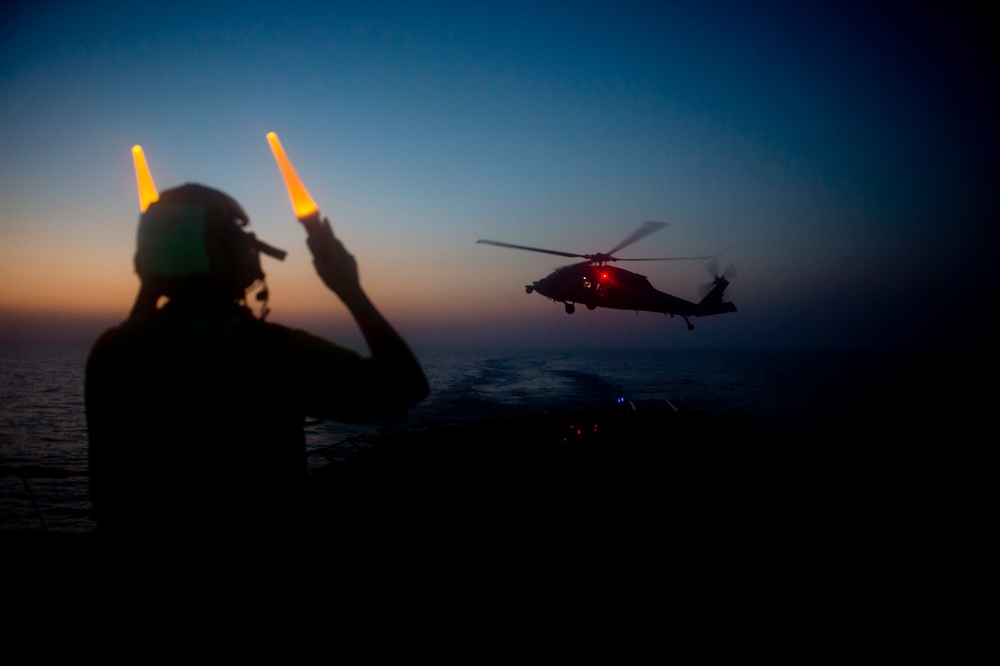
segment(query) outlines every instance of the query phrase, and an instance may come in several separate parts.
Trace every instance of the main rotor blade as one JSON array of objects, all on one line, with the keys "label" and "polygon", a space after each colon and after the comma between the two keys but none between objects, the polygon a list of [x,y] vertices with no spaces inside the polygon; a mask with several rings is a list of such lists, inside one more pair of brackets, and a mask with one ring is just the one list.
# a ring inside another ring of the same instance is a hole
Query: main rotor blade
[{"label": "main rotor blade", "polygon": [[[713,260],[728,250],[730,246],[728,246],[723,250],[713,255],[701,256],[665,257],[651,258],[613,258],[614,261],[660,261],[683,260]],[[715,272],[717,273],[717,261]]]},{"label": "main rotor blade", "polygon": [[711,259],[719,255],[709,255],[707,256],[695,256],[673,257],[642,258],[614,258],[614,261],[660,261],[683,260],[704,260]]},{"label": "main rotor blade", "polygon": [[664,222],[650,221],[646,221],[644,225],[634,232],[628,237],[612,249],[604,254],[611,255],[629,245],[634,243],[666,226]]},{"label": "main rotor blade", "polygon": [[487,244],[496,246],[544,253],[560,256],[582,258],[588,258],[588,255],[578,254],[525,246],[483,239],[476,240],[476,244]]},{"label": "main rotor blade", "polygon": [[[650,258],[611,258],[615,261],[661,261],[684,260],[713,260],[728,250],[730,246],[727,245],[725,249],[713,255],[701,256],[666,257]],[[715,273],[717,273],[717,261]]]}]

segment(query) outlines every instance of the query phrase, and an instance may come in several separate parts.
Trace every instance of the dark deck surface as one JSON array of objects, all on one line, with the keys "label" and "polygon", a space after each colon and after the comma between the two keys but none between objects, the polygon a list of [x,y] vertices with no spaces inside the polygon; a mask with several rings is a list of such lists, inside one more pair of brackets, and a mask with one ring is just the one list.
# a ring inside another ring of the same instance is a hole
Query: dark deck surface
[{"label": "dark deck surface", "polygon": [[294,547],[257,534],[253,552],[230,553],[220,568],[200,572],[198,551],[187,552],[183,568],[175,551],[168,557],[145,556],[129,561],[125,576],[96,535],[4,533],[0,537],[3,571],[26,594],[117,589],[169,591],[179,578],[185,585],[213,587],[221,582],[295,588],[316,583],[339,594],[432,596],[451,594],[557,599],[592,593],[668,595],[701,606],[719,595],[795,594],[801,584],[830,593],[876,575],[893,585],[909,567],[899,556],[926,522],[940,520],[918,479],[927,462],[908,442],[876,442],[858,435],[855,421],[801,430],[773,430],[748,419],[657,410],[583,412],[521,420],[486,420],[430,424],[384,437],[344,460],[316,469],[310,477],[312,514],[306,542]]}]

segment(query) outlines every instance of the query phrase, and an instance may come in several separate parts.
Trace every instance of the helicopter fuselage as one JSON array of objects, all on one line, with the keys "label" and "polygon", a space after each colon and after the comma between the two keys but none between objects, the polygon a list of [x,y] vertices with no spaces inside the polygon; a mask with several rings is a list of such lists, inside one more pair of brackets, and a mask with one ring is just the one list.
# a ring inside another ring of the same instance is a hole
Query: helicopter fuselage
[{"label": "helicopter fuselage", "polygon": [[[476,242],[496,246],[568,257],[577,257],[587,260],[559,268],[544,278],[525,286],[528,295],[536,291],[552,300],[563,303],[567,313],[572,314],[577,303],[583,303],[590,311],[599,307],[624,310],[659,312],[683,317],[689,329],[693,329],[690,318],[737,311],[731,302],[722,300],[729,281],[726,276],[730,271],[720,274],[712,266],[717,255],[621,259],[613,255],[617,252],[665,226],[663,222],[649,221],[608,252],[581,254],[481,239]],[[701,260],[713,260],[706,267],[714,276],[708,294],[696,303],[656,290],[643,275],[611,266],[609,262],[635,261]]]},{"label": "helicopter fuselage", "polygon": [[525,286],[527,294],[536,292],[552,300],[564,303],[568,314],[575,311],[575,304],[582,304],[592,310],[599,307],[625,310],[657,312],[685,317],[700,316],[735,311],[735,306],[728,302],[721,302],[721,295],[728,283],[725,279],[720,278],[709,295],[698,304],[660,291],[653,287],[645,276],[612,266],[587,263],[567,266],[558,269],[542,279]]}]

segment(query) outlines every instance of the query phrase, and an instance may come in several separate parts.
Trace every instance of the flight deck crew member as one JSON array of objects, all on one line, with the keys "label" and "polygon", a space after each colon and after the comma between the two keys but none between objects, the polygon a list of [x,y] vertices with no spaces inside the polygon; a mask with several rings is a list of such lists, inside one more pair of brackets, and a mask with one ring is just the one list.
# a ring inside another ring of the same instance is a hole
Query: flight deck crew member
[{"label": "flight deck crew member", "polygon": [[407,344],[376,308],[361,286],[356,262],[335,237],[326,219],[308,223],[308,244],[318,276],[352,313],[371,352],[367,357],[300,330],[264,321],[247,307],[247,291],[264,280],[259,253],[284,256],[245,230],[249,218],[237,202],[218,190],[195,184],[187,184],[164,192],[140,217],[135,267],[142,285],[129,319],[99,337],[87,360],[85,390],[92,502],[99,535],[127,547],[133,561],[153,557],[195,570],[211,561],[220,568],[246,561],[251,568],[265,568],[275,552],[291,551],[304,526],[303,493],[307,472],[303,426],[306,416],[354,422],[397,418],[422,400],[429,390],[424,373]]}]

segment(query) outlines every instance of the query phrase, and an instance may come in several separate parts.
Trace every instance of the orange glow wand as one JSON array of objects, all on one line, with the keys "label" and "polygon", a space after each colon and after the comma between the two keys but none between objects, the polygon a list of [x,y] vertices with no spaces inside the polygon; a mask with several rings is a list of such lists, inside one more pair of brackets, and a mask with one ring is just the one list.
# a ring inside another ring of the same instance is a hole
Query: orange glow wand
[{"label": "orange glow wand", "polygon": [[132,155],[136,174],[137,186],[140,206],[140,210],[143,214],[150,204],[158,200],[159,196],[152,178],[142,147],[139,145],[132,146]]},{"label": "orange glow wand", "polygon": [[266,137],[285,183],[292,204],[294,215],[304,224],[319,222],[319,213],[318,208],[301,181],[286,154],[275,132],[269,132]]}]

